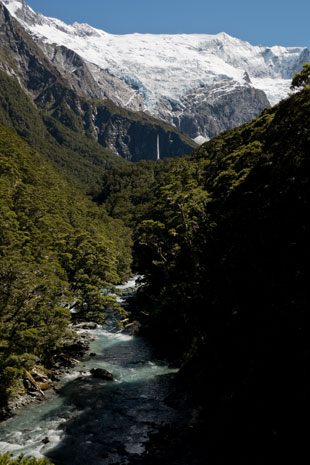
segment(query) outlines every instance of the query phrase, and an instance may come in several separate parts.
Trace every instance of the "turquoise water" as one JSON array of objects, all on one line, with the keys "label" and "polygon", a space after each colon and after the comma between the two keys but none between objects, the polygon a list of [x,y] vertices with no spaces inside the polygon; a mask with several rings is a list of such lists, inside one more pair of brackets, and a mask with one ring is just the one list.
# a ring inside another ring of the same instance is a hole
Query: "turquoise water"
[{"label": "turquoise water", "polygon": [[[142,337],[134,337],[124,334],[113,334],[101,328],[87,331],[95,338],[91,343],[90,352],[96,353],[96,357],[85,357],[63,380],[63,387],[57,392],[48,392],[46,401],[33,404],[18,412],[17,415],[0,425],[0,452],[12,451],[15,455],[21,452],[39,457],[45,456],[49,458],[57,465],[81,464],[96,465],[128,464],[144,452],[146,443],[150,434],[156,432],[158,427],[171,422],[177,413],[165,404],[164,399],[168,394],[172,376],[177,370],[169,367],[167,363],[156,360],[149,344]],[[91,368],[104,368],[113,373],[115,381],[111,382],[93,378],[90,374]]]}]

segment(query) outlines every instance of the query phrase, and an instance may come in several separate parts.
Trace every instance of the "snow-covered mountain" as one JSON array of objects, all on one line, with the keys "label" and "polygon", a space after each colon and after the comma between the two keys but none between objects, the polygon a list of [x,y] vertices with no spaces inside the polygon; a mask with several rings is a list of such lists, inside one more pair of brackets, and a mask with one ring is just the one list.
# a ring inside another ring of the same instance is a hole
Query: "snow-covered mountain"
[{"label": "snow-covered mountain", "polygon": [[[100,169],[118,165],[115,154],[130,161],[157,160],[158,154],[162,158],[189,155],[197,145],[189,137],[179,132],[175,127],[142,112],[128,110],[116,105],[107,98],[91,98],[100,94],[101,89],[96,84],[83,60],[74,52],[64,47],[50,47],[56,54],[57,66],[49,60],[40,47],[10,13],[0,1],[0,122],[12,128],[29,142],[32,147],[44,153],[71,175],[83,178],[86,183],[91,182],[92,174],[100,177]],[[112,93],[113,86],[118,91],[120,80],[102,71],[99,76],[106,78],[106,84]]]},{"label": "snow-covered mountain", "polygon": [[[46,53],[49,48],[49,58],[52,59],[50,45],[62,46],[74,51],[88,64],[88,69],[99,87],[102,86],[99,73],[106,72],[122,81],[121,90],[115,101],[125,107],[135,109],[141,108],[153,115],[182,126],[182,115],[186,113],[186,122],[191,112],[195,100],[200,94],[200,108],[203,102],[212,106],[218,95],[222,100],[216,103],[221,113],[223,95],[234,95],[234,100],[243,97],[243,107],[254,105],[251,111],[244,115],[245,119],[251,119],[267,105],[268,101],[260,90],[264,92],[272,105],[287,96],[291,79],[294,73],[300,70],[303,63],[310,60],[310,48],[277,46],[271,47],[255,46],[223,33],[214,35],[202,34],[159,35],[141,34],[113,35],[85,24],[74,23],[70,26],[55,18],[48,18],[34,11],[22,0],[1,0],[11,13],[35,39]],[[214,135],[214,131],[205,129],[202,117],[197,113],[192,119],[191,137],[208,137]],[[243,117],[237,110],[238,118],[230,125],[236,125]],[[218,131],[230,126],[216,125]],[[231,108],[227,109],[223,112],[232,113]],[[229,99],[225,98],[225,103],[229,106]],[[201,89],[205,89],[202,99]],[[202,121],[196,124],[197,117]],[[117,94],[117,85],[113,92]],[[194,101],[189,98],[194,95]]]}]

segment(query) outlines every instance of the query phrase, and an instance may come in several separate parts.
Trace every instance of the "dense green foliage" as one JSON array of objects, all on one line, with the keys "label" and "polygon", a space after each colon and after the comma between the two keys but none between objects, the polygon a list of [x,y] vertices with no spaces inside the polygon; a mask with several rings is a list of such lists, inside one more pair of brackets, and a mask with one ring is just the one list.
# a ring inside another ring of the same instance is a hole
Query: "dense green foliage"
[{"label": "dense green foliage", "polygon": [[115,170],[106,170],[102,178],[102,189],[100,193],[95,199],[98,203],[104,203],[105,207],[110,215],[116,218],[122,219],[129,227],[133,228],[140,223],[144,216],[150,202],[154,199],[156,186],[161,183],[166,174],[175,163],[170,159],[165,159],[157,162],[149,161],[143,161],[135,163],[127,164]]},{"label": "dense green foliage", "polygon": [[[125,164],[124,160],[105,149],[91,137],[87,137],[81,129],[82,123],[76,116],[65,104],[62,100],[53,106],[40,113],[34,104],[21,88],[15,79],[0,71],[0,123],[13,129],[35,149],[46,155],[53,163],[55,168],[71,182],[85,189],[89,192],[96,192],[99,187],[100,179],[106,169]],[[60,93],[64,93],[60,85],[54,84],[53,88],[58,89]],[[67,120],[62,121],[66,114]]]},{"label": "dense green foliage", "polygon": [[49,461],[45,459],[36,459],[32,457],[26,457],[23,455],[21,455],[17,457],[13,457],[9,454],[3,454],[5,455],[0,455],[0,465],[50,465]]},{"label": "dense green foliage", "polygon": [[301,72],[295,74],[292,81],[291,88],[293,90],[303,88],[310,85],[310,63],[303,63],[303,68]]},{"label": "dense green foliage", "polygon": [[121,221],[111,219],[102,207],[98,207],[81,193],[66,182],[55,172],[47,160],[28,146],[22,139],[4,127],[0,125],[0,209],[1,213],[0,246],[0,331],[1,335],[0,356],[0,382],[2,400],[10,392],[6,390],[22,375],[24,369],[30,369],[36,362],[49,363],[54,352],[63,343],[70,320],[69,308],[74,307],[79,318],[104,319],[104,308],[120,311],[115,298],[102,293],[102,289],[124,280],[130,274],[131,246],[130,234]]},{"label": "dense green foliage", "polygon": [[304,439],[300,418],[307,416],[310,367],[308,267],[310,262],[309,237],[310,168],[309,161],[310,133],[310,112],[309,67],[305,65],[303,71],[294,77],[292,87],[301,90],[248,124],[221,134],[195,151],[191,157],[170,161],[110,164],[87,133],[83,123],[61,99],[40,114],[9,77],[1,74],[3,85],[0,89],[0,121],[13,128],[35,147],[56,163],[69,179],[95,184],[98,206],[90,201],[55,172],[50,162],[5,127],[0,126],[0,211],[1,215],[0,246],[0,394],[5,402],[25,369],[31,369],[35,363],[50,364],[55,350],[64,342],[70,320],[70,308],[75,307],[79,318],[103,319],[106,307],[119,312],[115,299],[101,291],[126,278],[130,272],[131,227],[134,231],[134,265],[143,282],[137,296],[139,315],[148,333],[182,362],[181,375],[196,402],[203,406],[199,421],[203,427],[200,431],[207,452],[212,455],[224,442],[227,448],[218,463],[225,463],[234,452],[244,450],[244,443],[253,451],[259,439],[260,447],[251,463],[264,463],[268,448],[281,446],[284,450],[287,439]]},{"label": "dense green foliage", "polygon": [[257,440],[262,444],[256,456],[265,457],[268,446],[284,447],[288,438],[302,441],[301,410],[308,411],[307,393],[309,374],[309,294],[307,280],[310,257],[308,242],[310,231],[309,213],[310,193],[309,149],[310,145],[310,89],[306,88],[271,109],[265,110],[260,117],[250,123],[220,135],[196,150],[191,158],[175,161],[154,193],[153,199],[144,213],[144,219],[136,229],[135,257],[137,269],[144,277],[144,284],[138,296],[144,320],[154,338],[159,335],[161,345],[174,348],[175,355],[183,359],[183,376],[205,407],[204,427],[208,430],[210,450],[215,450],[224,440],[230,452],[243,449],[245,442],[253,452]]}]

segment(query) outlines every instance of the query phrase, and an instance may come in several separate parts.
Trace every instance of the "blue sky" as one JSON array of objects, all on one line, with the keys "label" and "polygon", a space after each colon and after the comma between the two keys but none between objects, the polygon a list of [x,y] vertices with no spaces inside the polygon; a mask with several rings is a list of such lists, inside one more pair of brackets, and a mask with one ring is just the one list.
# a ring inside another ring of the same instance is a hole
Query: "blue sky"
[{"label": "blue sky", "polygon": [[68,23],[76,21],[84,22],[114,34],[122,34],[135,32],[146,33],[208,33],[212,34],[223,31],[233,36],[257,45],[310,46],[310,0],[300,0],[296,3],[292,0],[155,0],[25,0],[33,9],[46,15],[56,17]]}]

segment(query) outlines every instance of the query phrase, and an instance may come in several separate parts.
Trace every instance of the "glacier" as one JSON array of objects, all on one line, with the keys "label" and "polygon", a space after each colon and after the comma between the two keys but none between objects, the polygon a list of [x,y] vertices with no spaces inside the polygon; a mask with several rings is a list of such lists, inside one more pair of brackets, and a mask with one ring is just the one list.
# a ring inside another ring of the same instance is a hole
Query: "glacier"
[{"label": "glacier", "polygon": [[200,144],[221,132],[249,121],[257,116],[268,106],[275,104],[288,95],[293,74],[301,70],[303,62],[310,62],[310,49],[306,47],[256,46],[222,32],[215,34],[135,34],[114,35],[84,23],[67,24],[59,19],[47,17],[34,11],[24,0],[0,0],[20,24],[32,37],[57,70],[70,81],[71,88],[88,98],[108,99],[117,105],[132,111],[143,111],[174,126]]},{"label": "glacier", "polygon": [[300,69],[303,62],[310,59],[310,50],[304,47],[286,47],[276,46],[270,47],[254,46],[247,42],[230,36],[224,32],[215,35],[205,34],[138,34],[114,35],[85,24],[74,23],[70,26],[56,18],[49,18],[35,12],[22,0],[1,0],[10,12],[33,37],[47,43],[61,45],[73,50],[86,60],[93,63],[135,87],[145,97],[145,110],[151,110],[162,97],[178,102],[185,93],[202,85],[207,86],[212,85],[222,78],[229,78],[243,85],[246,72],[252,86],[265,92],[272,105],[288,95],[292,75]]}]

